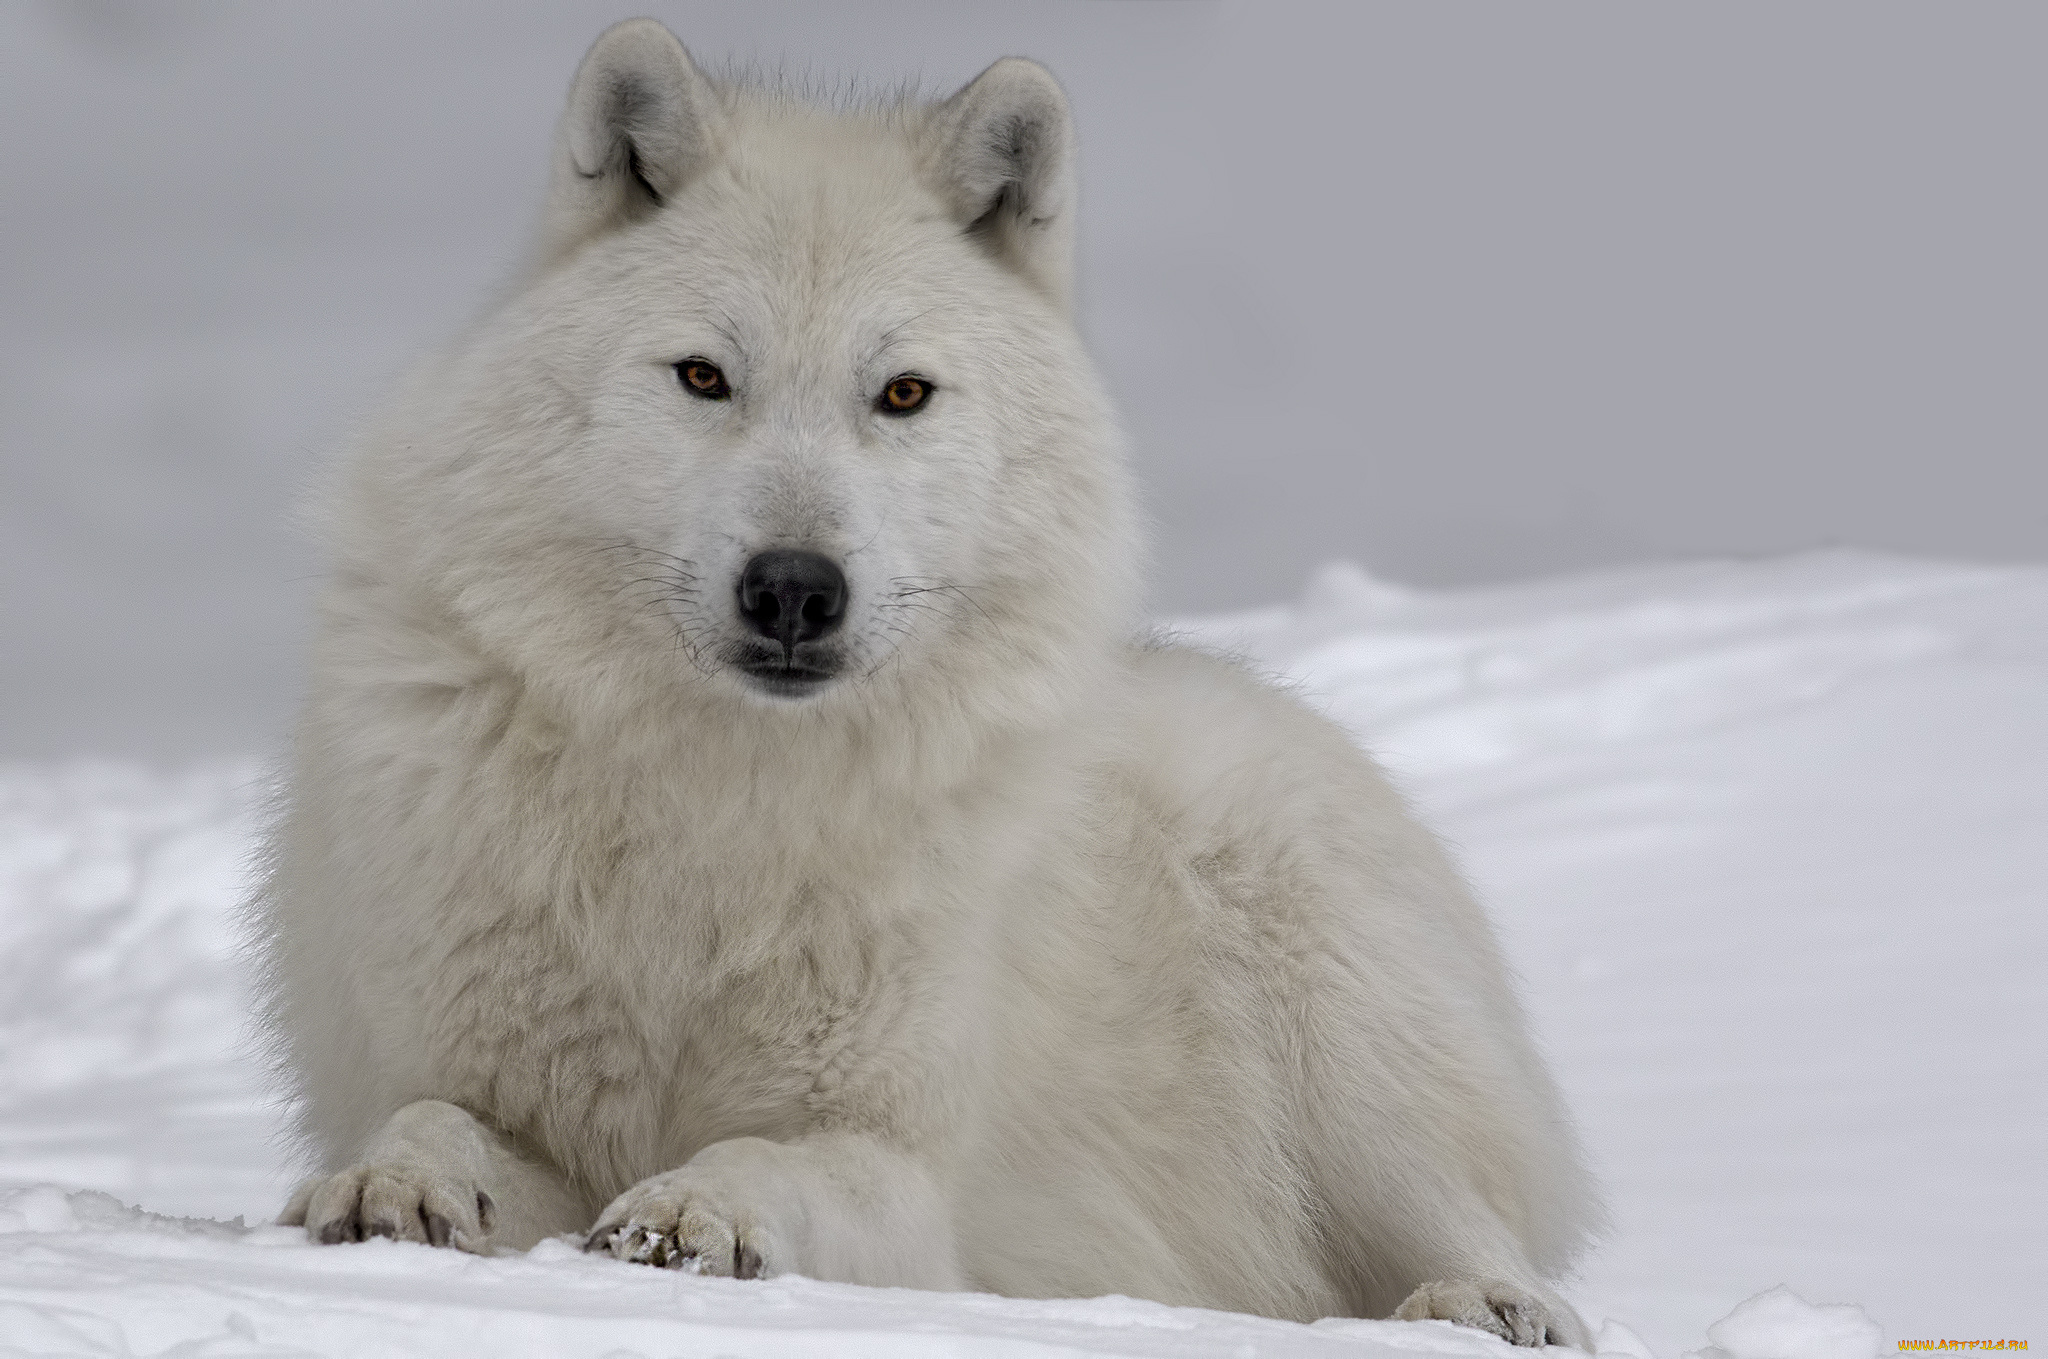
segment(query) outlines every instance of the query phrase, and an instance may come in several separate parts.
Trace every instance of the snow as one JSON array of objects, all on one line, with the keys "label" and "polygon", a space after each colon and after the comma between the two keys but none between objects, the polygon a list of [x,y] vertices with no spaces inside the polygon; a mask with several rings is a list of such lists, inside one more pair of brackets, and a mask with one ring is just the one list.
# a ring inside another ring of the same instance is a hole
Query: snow
[{"label": "snow", "polygon": [[[1639,1359],[1865,1359],[1899,1338],[2027,1337],[2048,1268],[2042,1237],[2048,1015],[2038,971],[2048,928],[2048,574],[1827,552],[1758,563],[1657,567],[1474,591],[1415,593],[1331,566],[1295,606],[1178,623],[1177,631],[1284,675],[1367,742],[1456,846],[1490,906],[1611,1199],[1616,1225],[1568,1289],[1609,1353]],[[268,1222],[293,1178],[244,1028],[248,989],[235,920],[264,771],[229,761],[172,771],[108,762],[0,765],[0,1354],[232,1355],[341,1353],[1279,1356],[1502,1355],[1506,1346],[1457,1327],[1346,1320],[1304,1326],[1113,1299],[1043,1302],[863,1289],[790,1278],[743,1284],[623,1266],[547,1242],[527,1256],[482,1259],[382,1241],[321,1249]]]},{"label": "snow", "polygon": [[1879,1351],[1882,1329],[1859,1308],[1847,1306],[1813,1307],[1781,1286],[1750,1299],[1709,1328],[1708,1336],[1714,1347],[1705,1352],[1704,1359],[1774,1359],[1791,1355],[1799,1359],[1869,1359]]}]

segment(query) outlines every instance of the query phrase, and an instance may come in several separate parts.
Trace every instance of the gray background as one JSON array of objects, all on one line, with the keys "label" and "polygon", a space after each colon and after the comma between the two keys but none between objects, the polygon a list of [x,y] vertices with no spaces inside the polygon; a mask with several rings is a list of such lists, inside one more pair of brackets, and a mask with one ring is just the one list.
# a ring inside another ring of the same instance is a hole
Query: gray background
[{"label": "gray background", "polygon": [[[1040,56],[1067,82],[1084,138],[1083,321],[1128,416],[1158,526],[1156,605],[1177,612],[1283,599],[1319,561],[1348,556],[1395,580],[1445,586],[1666,556],[1764,553],[1832,542],[1988,560],[2048,557],[2047,6],[1971,4],[1417,4],[651,5],[709,66],[733,57],[819,77],[950,90],[1004,52]],[[271,744],[290,715],[317,557],[288,521],[307,474],[400,367],[464,318],[525,240],[558,101],[587,42],[634,5],[15,5],[0,9],[0,756],[94,751],[171,758]]]}]

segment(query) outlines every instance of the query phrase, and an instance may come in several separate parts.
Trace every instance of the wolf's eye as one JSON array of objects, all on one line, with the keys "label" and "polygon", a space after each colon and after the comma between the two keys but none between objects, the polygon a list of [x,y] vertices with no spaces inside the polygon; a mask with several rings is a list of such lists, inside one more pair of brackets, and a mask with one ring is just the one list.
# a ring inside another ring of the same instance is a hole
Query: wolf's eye
[{"label": "wolf's eye", "polygon": [[890,380],[878,400],[878,407],[884,414],[905,415],[918,409],[927,402],[932,390],[931,384],[922,378],[904,373]]},{"label": "wolf's eye", "polygon": [[694,395],[709,400],[726,400],[732,391],[725,376],[717,366],[700,357],[692,357],[679,362],[674,367],[683,386]]}]

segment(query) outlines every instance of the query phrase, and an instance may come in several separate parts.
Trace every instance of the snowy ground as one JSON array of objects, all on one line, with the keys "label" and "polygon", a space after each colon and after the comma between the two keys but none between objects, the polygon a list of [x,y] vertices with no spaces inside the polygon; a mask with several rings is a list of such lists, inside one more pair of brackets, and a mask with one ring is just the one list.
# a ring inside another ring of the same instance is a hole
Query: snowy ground
[{"label": "snowy ground", "polygon": [[[1296,606],[1184,626],[1290,676],[1377,750],[1459,849],[1493,909],[1612,1200],[1616,1226],[1570,1291],[1591,1322],[1613,1318],[1603,1349],[1674,1357],[1743,1300],[1781,1284],[1814,1303],[1859,1303],[1893,1341],[2033,1337],[2048,1292],[2044,949],[2048,933],[2048,574],[1827,554],[1757,564],[1661,568],[1469,593],[1412,595],[1331,567]],[[308,1353],[1353,1356],[1508,1352],[1471,1332],[1364,1321],[1300,1327],[1113,1299],[1045,1303],[857,1289],[792,1279],[737,1285],[587,1259],[551,1242],[522,1258],[484,1260],[385,1242],[314,1250],[297,1230],[262,1227],[288,1185],[257,1069],[239,1047],[245,992],[233,920],[260,771],[245,764],[163,771],[75,764],[0,767],[0,1354],[274,1355]],[[1809,1310],[1777,1294],[1712,1336],[1739,1359],[1871,1355],[1856,1313]]]}]

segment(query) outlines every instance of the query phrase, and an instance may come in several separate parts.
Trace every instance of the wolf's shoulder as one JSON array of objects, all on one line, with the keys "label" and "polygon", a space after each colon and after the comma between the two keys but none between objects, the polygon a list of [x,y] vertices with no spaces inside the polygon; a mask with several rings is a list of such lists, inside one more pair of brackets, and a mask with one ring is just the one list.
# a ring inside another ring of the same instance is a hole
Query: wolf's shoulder
[{"label": "wolf's shoulder", "polygon": [[1207,760],[1325,764],[1371,768],[1371,761],[1345,730],[1315,710],[1298,689],[1282,676],[1262,670],[1249,659],[1164,635],[1144,638],[1127,652],[1135,712],[1134,734],[1150,747],[1180,751]]},{"label": "wolf's shoulder", "polygon": [[1344,728],[1317,711],[1292,686],[1238,658],[1165,639],[1149,639],[1130,652],[1133,693],[1125,749],[1127,777],[1158,815],[1197,841],[1247,838],[1266,842],[1277,850],[1340,842],[1354,849],[1371,844],[1430,856],[1419,828],[1377,762]]}]

